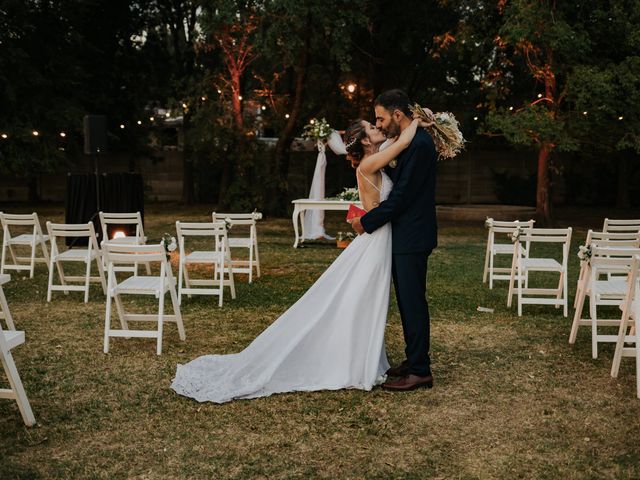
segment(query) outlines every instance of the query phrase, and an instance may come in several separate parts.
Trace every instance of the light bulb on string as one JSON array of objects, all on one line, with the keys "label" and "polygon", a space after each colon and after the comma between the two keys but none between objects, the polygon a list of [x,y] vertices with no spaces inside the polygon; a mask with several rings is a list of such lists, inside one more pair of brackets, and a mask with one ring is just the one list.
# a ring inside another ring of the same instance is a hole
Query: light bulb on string
[{"label": "light bulb on string", "polygon": [[356,85],[352,83],[347,86],[348,93],[354,93],[356,89]]},{"label": "light bulb on string", "polygon": [[221,94],[222,92],[219,88],[217,91],[218,94]]},{"label": "light bulb on string", "polygon": [[150,119],[149,120],[152,122],[154,122],[155,118],[152,116],[148,118]]},{"label": "light bulb on string", "polygon": [[287,119],[291,117],[290,116],[287,112],[287,114],[285,114],[285,118]]},{"label": "light bulb on string", "polygon": [[3,133],[0,135],[2,139],[7,139],[8,137],[9,136],[5,133]]},{"label": "light bulb on string", "polygon": [[183,103],[182,106],[184,109],[187,109],[188,107],[186,103]]},{"label": "light bulb on string", "polygon": [[315,119],[311,119],[310,122],[311,125],[315,124]]},{"label": "light bulb on string", "polygon": [[512,106],[510,106],[509,109],[509,111],[513,111],[514,107]]},{"label": "light bulb on string", "polygon": [[261,106],[261,108],[264,112],[266,110],[266,106],[262,105],[264,106]]},{"label": "light bulb on string", "polygon": [[618,119],[620,121],[621,121],[625,118],[623,116],[619,116]]},{"label": "light bulb on string", "polygon": [[37,130],[33,130],[35,131],[32,131],[32,135],[35,136],[39,136],[39,132]]},{"label": "light bulb on string", "polygon": [[583,115],[585,116],[589,114],[588,113],[587,111],[583,111]]},{"label": "light bulb on string", "polygon": [[537,98],[542,98],[542,94],[540,92],[537,96]]},{"label": "light bulb on string", "polygon": [[477,121],[478,119],[477,115],[476,117],[475,115],[473,118],[474,121]]},{"label": "light bulb on string", "polygon": [[238,100],[240,101],[244,100],[243,99],[242,95],[238,95]]},{"label": "light bulb on string", "polygon": [[66,137],[66,133],[65,132],[61,132],[59,133],[60,137],[64,138]]},{"label": "light bulb on string", "polygon": [[124,129],[125,127],[125,125],[124,124],[120,124],[120,129]]},{"label": "light bulb on string", "polygon": [[201,98],[202,101],[205,101],[206,99],[205,95],[204,97],[203,95]]},{"label": "light bulb on string", "polygon": [[141,125],[142,123],[141,119],[140,121],[139,119],[137,122],[138,125]]},{"label": "light bulb on string", "polygon": [[166,118],[170,118],[171,115],[170,112],[166,112],[165,116]]}]

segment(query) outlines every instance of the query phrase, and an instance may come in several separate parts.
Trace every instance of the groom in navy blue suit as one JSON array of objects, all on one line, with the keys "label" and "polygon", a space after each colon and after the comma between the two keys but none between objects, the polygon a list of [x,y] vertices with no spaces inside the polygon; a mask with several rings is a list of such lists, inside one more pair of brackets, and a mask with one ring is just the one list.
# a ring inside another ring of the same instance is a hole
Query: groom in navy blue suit
[{"label": "groom in navy blue suit", "polygon": [[[386,170],[395,184],[388,198],[362,217],[353,220],[352,226],[359,234],[372,232],[390,221],[392,225],[392,275],[404,332],[406,360],[387,371],[389,377],[400,377],[382,384],[384,389],[396,391],[406,391],[421,387],[432,387],[433,381],[430,365],[430,320],[426,295],[428,257],[437,244],[437,226],[435,206],[435,194],[437,153],[431,136],[419,128],[412,142]],[[394,138],[411,123],[410,100],[404,92],[396,89],[387,91],[378,96],[375,101],[376,125],[388,138]]]}]

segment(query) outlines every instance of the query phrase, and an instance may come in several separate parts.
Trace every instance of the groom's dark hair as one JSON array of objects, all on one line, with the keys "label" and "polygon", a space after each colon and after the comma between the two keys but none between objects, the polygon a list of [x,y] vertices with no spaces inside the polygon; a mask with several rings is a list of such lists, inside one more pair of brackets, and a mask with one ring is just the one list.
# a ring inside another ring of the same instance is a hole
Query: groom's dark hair
[{"label": "groom's dark hair", "polygon": [[388,90],[382,93],[375,99],[374,106],[381,106],[390,111],[399,110],[412,119],[412,115],[409,106],[411,102],[407,94],[403,91],[399,89],[391,89],[393,90]]}]

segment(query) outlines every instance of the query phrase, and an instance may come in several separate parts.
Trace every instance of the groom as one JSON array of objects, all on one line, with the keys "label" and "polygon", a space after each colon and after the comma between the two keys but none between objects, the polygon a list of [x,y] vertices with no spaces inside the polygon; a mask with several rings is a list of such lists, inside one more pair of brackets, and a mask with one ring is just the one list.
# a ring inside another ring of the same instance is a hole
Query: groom
[{"label": "groom", "polygon": [[[437,244],[437,227],[435,207],[435,191],[437,155],[432,137],[422,129],[418,129],[413,141],[398,157],[395,168],[387,168],[394,185],[388,199],[361,217],[353,220],[352,227],[358,234],[371,233],[388,222],[392,222],[392,276],[404,332],[406,360],[399,365],[388,369],[388,377],[400,377],[382,384],[383,388],[394,391],[407,391],[422,387],[432,388],[433,382],[429,354],[430,332],[430,322],[426,292],[428,257]],[[375,99],[376,126],[389,138],[397,137],[413,120],[409,108],[410,100],[403,91],[395,89],[384,92]]]}]

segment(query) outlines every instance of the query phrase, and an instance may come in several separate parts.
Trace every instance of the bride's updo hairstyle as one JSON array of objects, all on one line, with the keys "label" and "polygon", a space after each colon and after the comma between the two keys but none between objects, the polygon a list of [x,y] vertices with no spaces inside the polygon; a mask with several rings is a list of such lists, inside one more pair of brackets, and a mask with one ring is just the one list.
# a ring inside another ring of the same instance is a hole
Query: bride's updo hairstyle
[{"label": "bride's updo hairstyle", "polygon": [[351,163],[353,168],[357,168],[364,155],[364,147],[361,141],[367,136],[363,120],[358,119],[346,130],[343,139],[347,153],[347,158]]}]

